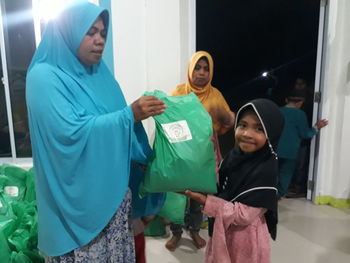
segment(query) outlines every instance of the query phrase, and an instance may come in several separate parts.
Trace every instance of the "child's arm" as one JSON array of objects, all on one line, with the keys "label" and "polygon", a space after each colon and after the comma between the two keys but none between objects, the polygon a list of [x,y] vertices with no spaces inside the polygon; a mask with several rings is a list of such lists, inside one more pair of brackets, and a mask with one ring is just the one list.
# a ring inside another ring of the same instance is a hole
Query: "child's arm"
[{"label": "child's arm", "polygon": [[303,139],[307,139],[313,137],[319,130],[320,129],[324,127],[328,124],[328,121],[324,119],[322,120],[318,120],[312,128],[309,128],[309,123],[308,125],[306,114],[303,112],[300,113],[298,123],[297,129],[298,128],[299,137]]},{"label": "child's arm", "polygon": [[184,192],[179,192],[177,193],[183,194],[193,199],[199,203],[199,204],[204,205],[206,202],[207,196],[203,194],[195,192],[193,192],[189,190],[185,190]]},{"label": "child's arm", "polygon": [[219,131],[217,132],[220,134],[224,133],[224,131],[226,131],[234,126],[235,118],[235,114],[228,109],[222,108],[212,108],[210,112],[211,116],[217,120],[220,124],[221,127]]},{"label": "child's arm", "polygon": [[328,120],[324,119],[320,119],[322,120],[318,120],[313,127],[314,127],[314,129],[320,130],[322,128],[328,125]]},{"label": "child's arm", "polygon": [[204,207],[203,212],[204,213],[211,217],[221,218],[223,222],[225,229],[228,229],[230,225],[241,226],[246,226],[252,224],[256,219],[264,214],[268,210],[264,208],[259,208],[248,206],[244,204],[237,202],[233,203],[217,197],[213,196],[208,196]]},{"label": "child's arm", "polygon": [[218,135],[221,135],[225,133],[231,128],[234,126],[235,120],[235,115],[231,110],[225,99],[219,90],[218,90],[214,88],[215,99],[216,103],[210,107],[208,111],[211,116],[215,119],[217,123],[215,125],[217,126],[213,128],[215,128]]},{"label": "child's arm", "polygon": [[183,193],[203,205],[204,205],[203,213],[204,213],[211,217],[220,217],[223,222],[226,230],[230,225],[242,226],[246,226],[253,223],[255,220],[266,212],[266,208],[259,208],[248,206],[238,202],[233,203],[217,197],[209,195],[208,196],[198,193],[187,190]]}]

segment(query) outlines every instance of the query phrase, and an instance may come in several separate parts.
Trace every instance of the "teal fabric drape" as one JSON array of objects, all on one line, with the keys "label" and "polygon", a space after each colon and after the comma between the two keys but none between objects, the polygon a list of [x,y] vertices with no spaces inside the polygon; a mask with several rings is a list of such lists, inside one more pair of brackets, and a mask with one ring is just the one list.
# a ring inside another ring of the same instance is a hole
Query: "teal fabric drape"
[{"label": "teal fabric drape", "polygon": [[49,256],[58,256],[90,242],[106,225],[118,208],[127,190],[128,185],[131,159],[145,164],[151,151],[142,124],[134,124],[133,114],[130,106],[127,106],[119,86],[103,61],[90,67],[82,65],[77,56],[81,41],[98,16],[102,17],[106,28],[108,28],[108,11],[86,1],[79,1],[68,8],[55,20],[49,22],[40,44],[34,56],[27,75],[26,95],[36,181],[39,227],[39,249]]}]

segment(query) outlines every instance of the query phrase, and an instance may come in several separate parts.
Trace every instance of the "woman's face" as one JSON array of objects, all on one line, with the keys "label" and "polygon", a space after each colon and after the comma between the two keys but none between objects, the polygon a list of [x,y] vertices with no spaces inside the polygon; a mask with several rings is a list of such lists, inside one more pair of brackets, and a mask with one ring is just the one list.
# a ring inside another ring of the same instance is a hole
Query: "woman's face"
[{"label": "woman's face", "polygon": [[209,81],[210,76],[209,67],[209,66],[205,59],[201,59],[197,62],[192,74],[192,84],[197,87],[201,87],[202,88],[206,86]]},{"label": "woman's face", "polygon": [[97,19],[88,31],[84,37],[81,43],[78,51],[78,55],[79,59],[84,65],[89,66],[97,63],[101,60],[103,51],[105,46],[105,41],[107,32],[106,32],[103,21],[100,16]]},{"label": "woman's face", "polygon": [[237,144],[243,152],[254,152],[259,150],[265,145],[267,140],[264,132],[263,127],[259,119],[255,113],[251,112],[248,112],[242,116],[237,125],[235,132],[235,138]]}]

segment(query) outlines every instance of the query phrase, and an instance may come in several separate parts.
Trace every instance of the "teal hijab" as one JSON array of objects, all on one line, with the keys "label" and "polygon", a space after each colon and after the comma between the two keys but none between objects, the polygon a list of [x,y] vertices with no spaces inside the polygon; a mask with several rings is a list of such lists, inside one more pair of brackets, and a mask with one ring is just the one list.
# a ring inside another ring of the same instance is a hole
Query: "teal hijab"
[{"label": "teal hijab", "polygon": [[26,95],[36,181],[37,200],[39,221],[39,249],[47,255],[52,256],[61,255],[88,243],[101,232],[118,209],[126,193],[128,186],[131,160],[145,164],[151,152],[146,135],[140,122],[134,125],[133,113],[130,106],[127,106],[119,86],[103,61],[89,67],[80,63],[77,53],[82,39],[98,17],[102,17],[105,27],[108,28],[109,15],[106,10],[85,1],[80,1],[64,10],[58,18],[49,22],[40,44],[32,60],[27,76]]}]

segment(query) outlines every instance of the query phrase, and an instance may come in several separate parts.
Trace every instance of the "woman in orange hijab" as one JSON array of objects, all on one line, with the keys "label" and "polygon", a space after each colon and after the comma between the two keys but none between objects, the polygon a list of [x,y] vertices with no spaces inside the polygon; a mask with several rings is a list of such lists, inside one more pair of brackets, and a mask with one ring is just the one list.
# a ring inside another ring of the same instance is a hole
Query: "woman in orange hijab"
[{"label": "woman in orange hijab", "polygon": [[[222,159],[220,152],[217,134],[218,135],[225,134],[234,124],[235,115],[230,109],[228,105],[220,91],[211,85],[211,83],[213,76],[213,60],[210,54],[204,51],[199,51],[194,54],[190,60],[187,77],[187,82],[178,86],[172,91],[171,96],[177,96],[186,95],[192,92],[195,93],[204,107],[212,117],[214,133],[214,146],[217,164],[218,165]],[[206,241],[199,236],[200,225],[202,221],[202,214],[200,205],[195,201],[191,199],[188,217],[188,226],[190,233],[190,235],[196,247],[201,248],[205,247]],[[166,248],[171,251],[175,250],[181,238],[182,233],[182,229],[181,225],[171,224],[170,228],[174,236],[166,243]]]},{"label": "woman in orange hijab", "polygon": [[212,118],[214,131],[219,135],[223,134],[234,125],[234,113],[230,109],[226,101],[220,91],[211,85],[211,83],[213,76],[213,60],[210,54],[204,51],[198,51],[190,59],[187,77],[187,82],[178,86],[172,91],[171,96],[177,96],[186,95],[192,92],[196,94],[202,104],[206,109]]}]

